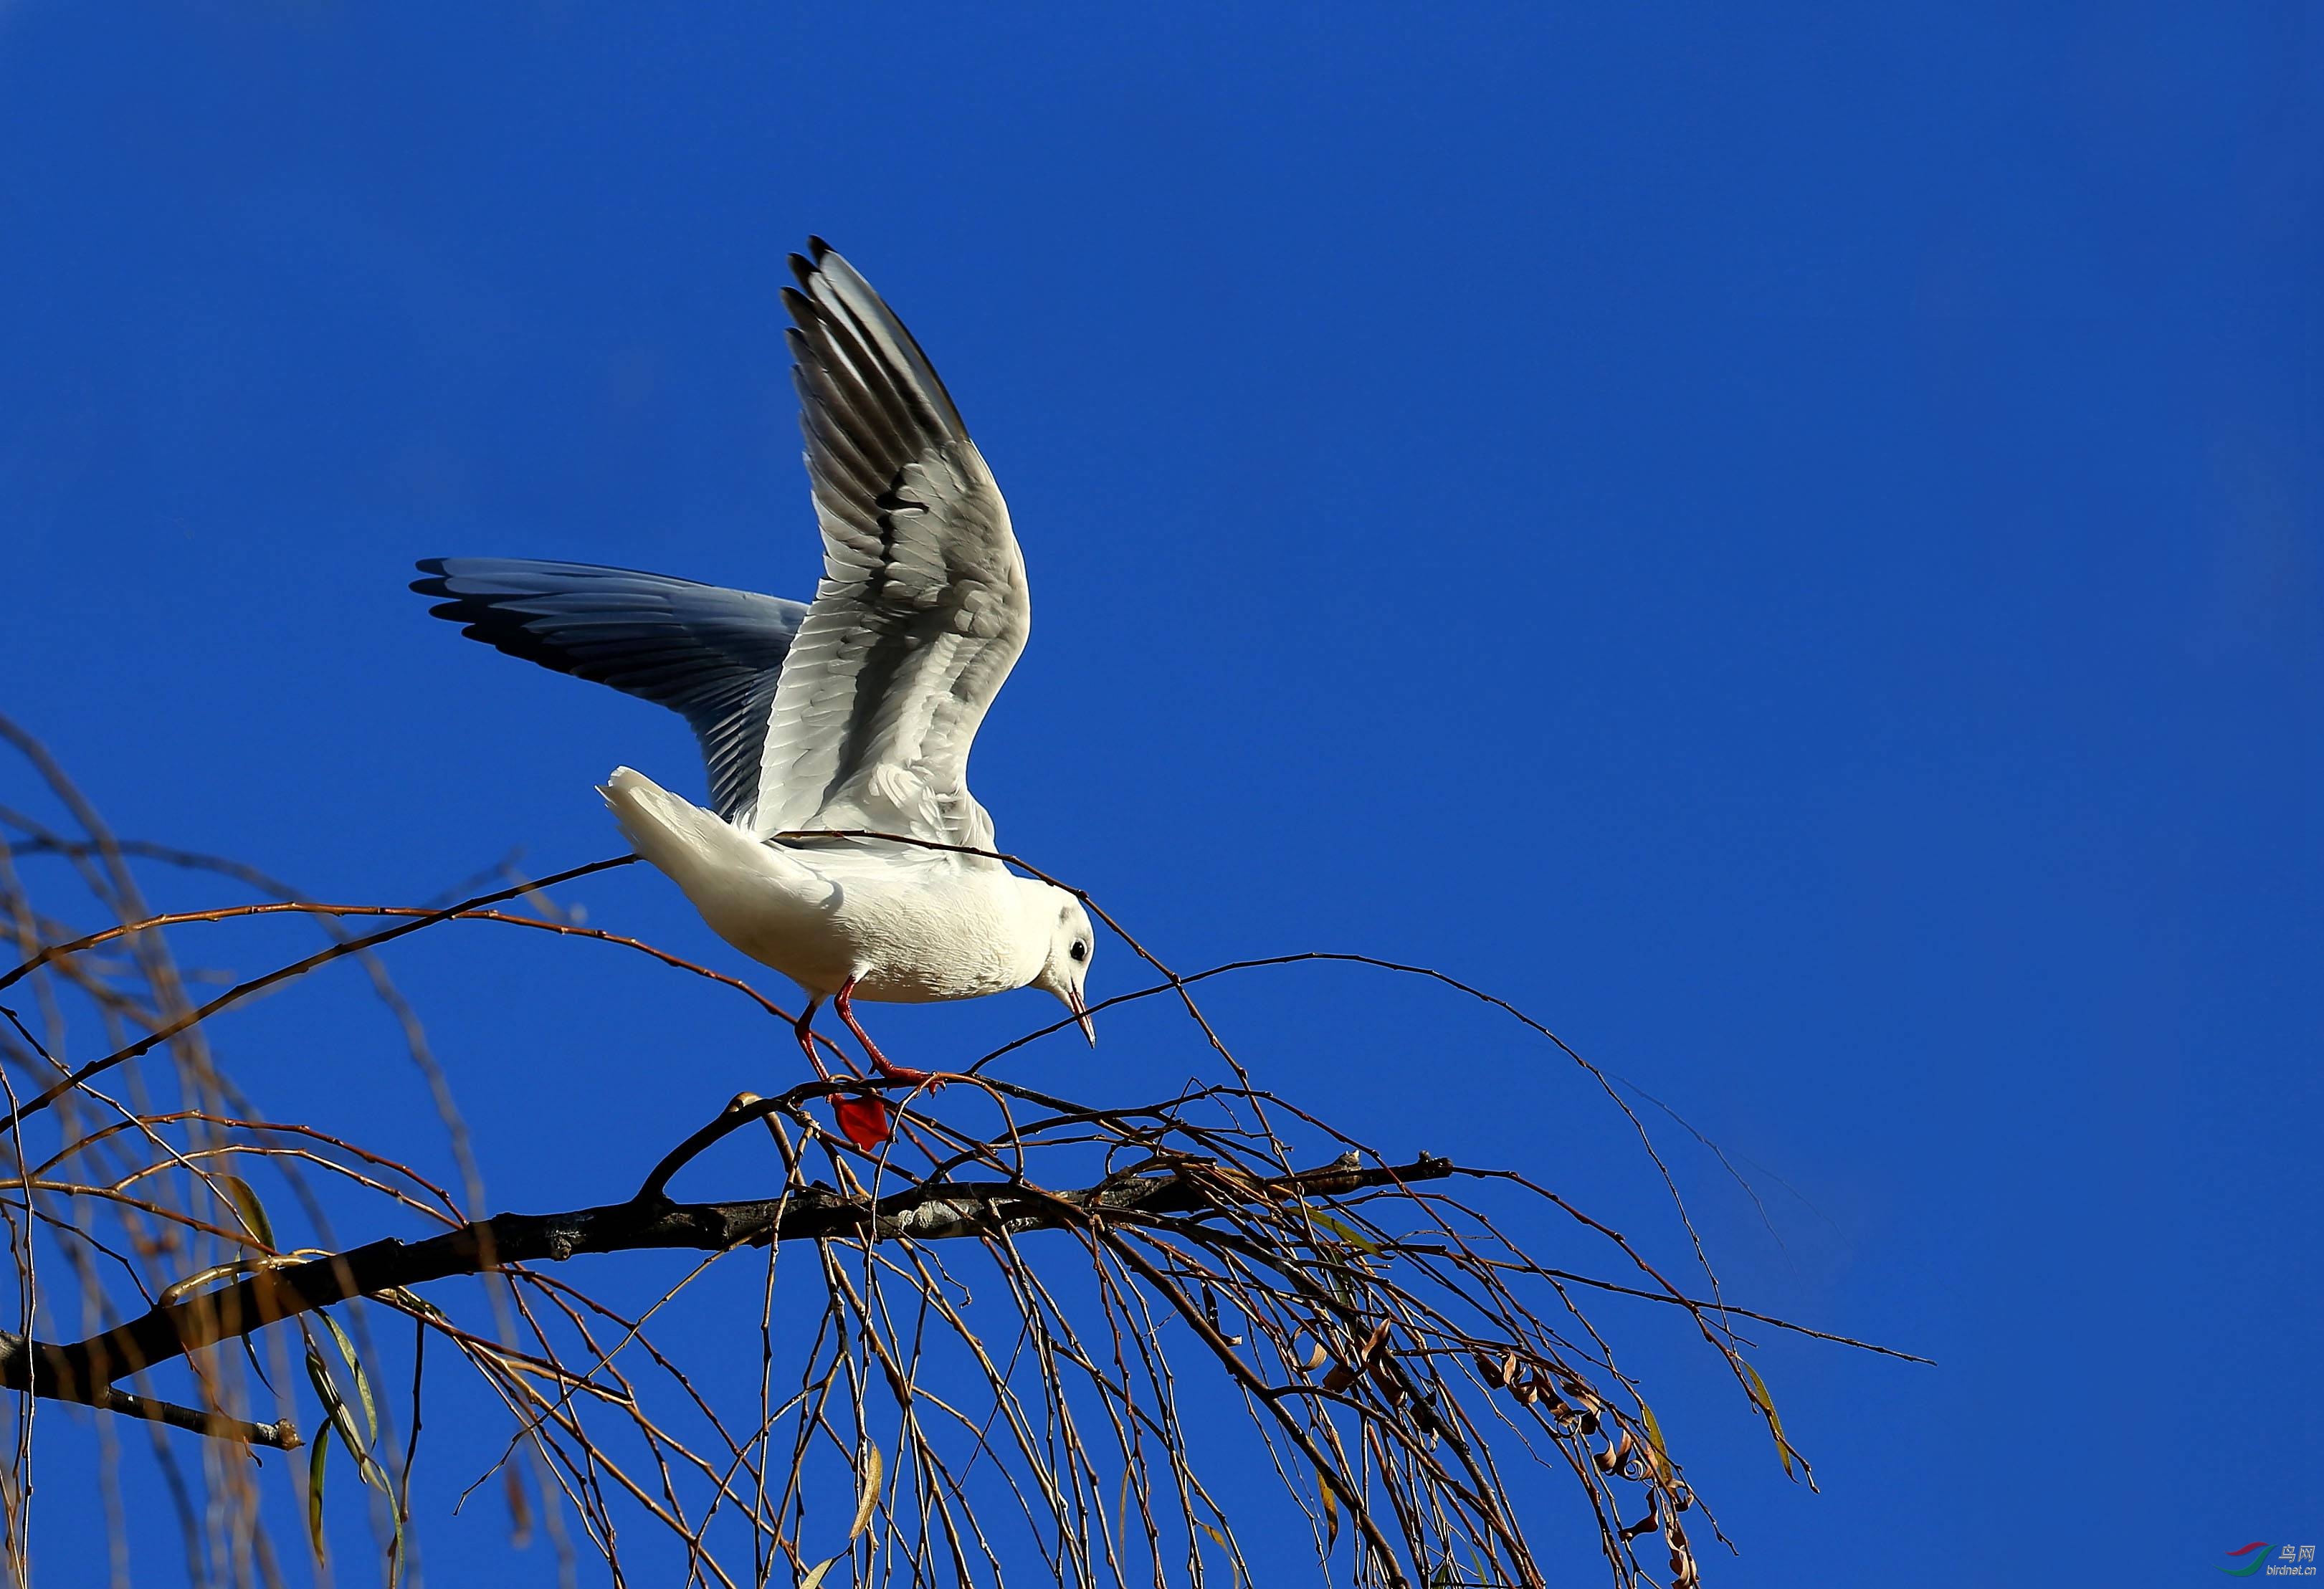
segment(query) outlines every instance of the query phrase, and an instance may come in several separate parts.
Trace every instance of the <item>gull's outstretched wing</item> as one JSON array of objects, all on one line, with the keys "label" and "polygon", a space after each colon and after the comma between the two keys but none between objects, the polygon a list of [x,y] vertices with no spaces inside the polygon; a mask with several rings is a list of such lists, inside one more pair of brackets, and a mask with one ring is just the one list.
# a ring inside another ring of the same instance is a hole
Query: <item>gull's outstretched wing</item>
[{"label": "gull's outstretched wing", "polygon": [[975,730],[1027,640],[1030,610],[1024,569],[1002,498],[940,379],[911,335],[864,280],[818,238],[809,259],[791,258],[799,287],[784,290],[814,500],[825,542],[825,571],[775,693],[759,785],[755,831],[763,835],[804,829],[868,828],[990,849],[991,822],[966,789],[966,763]]},{"label": "gull's outstretched wing", "polygon": [[723,817],[747,823],[758,791],[760,763],[779,675],[807,609],[803,603],[645,573],[569,563],[501,558],[423,559],[412,590],[444,600],[431,613],[466,625],[466,635],[553,670],[589,679],[677,711],[694,728],[707,766],[712,807]]}]

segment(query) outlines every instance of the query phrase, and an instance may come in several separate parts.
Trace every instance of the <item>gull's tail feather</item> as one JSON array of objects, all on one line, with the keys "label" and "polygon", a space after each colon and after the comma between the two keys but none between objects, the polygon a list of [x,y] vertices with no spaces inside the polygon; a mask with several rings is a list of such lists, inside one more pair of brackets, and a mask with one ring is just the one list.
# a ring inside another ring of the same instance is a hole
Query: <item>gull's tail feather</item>
[{"label": "gull's tail feather", "polygon": [[640,856],[675,878],[713,861],[720,848],[721,837],[730,841],[740,837],[724,820],[664,789],[641,774],[624,767],[616,768],[598,789],[625,837]]}]

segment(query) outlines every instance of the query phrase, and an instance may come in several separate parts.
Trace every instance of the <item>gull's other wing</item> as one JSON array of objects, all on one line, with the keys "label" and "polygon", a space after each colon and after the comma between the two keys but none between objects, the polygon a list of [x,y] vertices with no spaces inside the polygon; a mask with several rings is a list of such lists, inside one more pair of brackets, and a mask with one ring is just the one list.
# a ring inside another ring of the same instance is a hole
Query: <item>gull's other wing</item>
[{"label": "gull's other wing", "polygon": [[431,613],[466,625],[466,636],[551,669],[603,684],[678,712],[694,729],[707,767],[712,808],[731,821],[748,822],[759,785],[760,765],[779,675],[808,608],[798,602],[635,571],[559,562],[499,558],[423,559],[412,590],[443,600]]}]

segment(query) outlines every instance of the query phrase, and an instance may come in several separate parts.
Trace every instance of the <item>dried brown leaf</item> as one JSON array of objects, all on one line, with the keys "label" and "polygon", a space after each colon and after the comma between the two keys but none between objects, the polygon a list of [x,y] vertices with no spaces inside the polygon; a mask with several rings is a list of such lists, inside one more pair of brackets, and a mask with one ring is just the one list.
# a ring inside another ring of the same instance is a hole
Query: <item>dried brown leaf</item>
[{"label": "dried brown leaf", "polygon": [[869,1529],[878,1501],[884,1474],[884,1460],[877,1446],[867,1444],[863,1448],[862,1464],[859,1473],[859,1490],[855,1511],[848,1535],[851,1542],[862,1537]]}]

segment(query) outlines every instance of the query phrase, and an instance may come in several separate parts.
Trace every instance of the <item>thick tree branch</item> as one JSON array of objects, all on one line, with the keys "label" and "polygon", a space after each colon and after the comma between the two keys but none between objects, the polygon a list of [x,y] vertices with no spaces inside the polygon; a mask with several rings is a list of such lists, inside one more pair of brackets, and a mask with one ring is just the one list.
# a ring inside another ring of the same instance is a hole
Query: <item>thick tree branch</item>
[{"label": "thick tree branch", "polygon": [[547,1215],[505,1213],[415,1242],[389,1237],[346,1252],[261,1272],[233,1284],[171,1302],[80,1343],[52,1344],[0,1332],[0,1386],[171,1423],[213,1435],[281,1447],[299,1443],[290,1425],[259,1426],[155,1402],[115,1389],[115,1381],[204,1347],[337,1302],[502,1266],[595,1254],[663,1248],[721,1251],[765,1242],[877,1237],[929,1241],[1063,1226],[1113,1213],[1185,1214],[1234,1202],[1274,1202],[1295,1197],[1337,1197],[1365,1189],[1443,1178],[1456,1172],[1450,1161],[1424,1155],[1402,1166],[1364,1166],[1351,1153],[1328,1165],[1277,1178],[1176,1172],[1123,1177],[1078,1190],[1051,1191],[1019,1182],[945,1182],[915,1186],[875,1200],[812,1187],[776,1199],[678,1205],[659,1195],[659,1172],[645,1195],[622,1203]]}]

